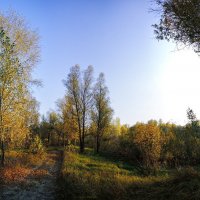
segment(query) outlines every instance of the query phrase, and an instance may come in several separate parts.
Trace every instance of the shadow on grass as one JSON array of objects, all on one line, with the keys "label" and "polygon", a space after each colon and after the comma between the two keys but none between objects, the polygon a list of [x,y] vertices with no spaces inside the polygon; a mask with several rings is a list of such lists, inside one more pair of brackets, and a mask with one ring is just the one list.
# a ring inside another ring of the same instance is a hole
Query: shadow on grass
[{"label": "shadow on grass", "polygon": [[153,199],[157,200],[164,199],[189,200],[187,199],[195,200],[199,199],[200,193],[200,174],[191,168],[178,172],[170,177],[164,176],[156,176],[143,177],[134,172],[134,169],[128,165],[117,161],[111,161],[107,158],[94,154],[89,150],[84,154],[71,153],[67,152],[65,154],[62,172],[62,179],[59,183],[63,189],[63,199],[94,199],[101,200],[99,199],[111,200],[109,199],[117,200],[121,199],[126,200],[132,199],[141,200]]}]

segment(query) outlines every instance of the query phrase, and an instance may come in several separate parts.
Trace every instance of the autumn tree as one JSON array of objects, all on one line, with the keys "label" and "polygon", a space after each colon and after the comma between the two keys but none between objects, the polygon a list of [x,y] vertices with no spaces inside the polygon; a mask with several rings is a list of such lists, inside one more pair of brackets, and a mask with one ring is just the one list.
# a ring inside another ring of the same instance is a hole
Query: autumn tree
[{"label": "autumn tree", "polygon": [[80,68],[78,65],[74,65],[76,66],[71,67],[70,72],[68,75],[67,80],[63,81],[67,89],[67,95],[75,109],[75,113],[74,114],[78,129],[79,137],[80,152],[84,152],[85,144],[85,139],[87,126],[89,126],[89,117],[92,104],[92,86],[93,72],[93,68],[89,65],[88,68],[82,72],[80,72]]},{"label": "autumn tree", "polygon": [[105,132],[108,131],[112,117],[112,112],[113,112],[110,106],[110,103],[108,95],[108,89],[105,84],[105,78],[103,73],[100,73],[99,78],[98,76],[97,82],[94,87],[93,92],[93,97],[94,105],[91,114],[94,127],[94,131],[96,147],[96,152],[99,153],[100,146],[101,142],[101,139]]},{"label": "autumn tree", "polygon": [[135,125],[134,130],[135,134],[134,135],[133,141],[139,151],[140,155],[138,159],[140,160],[141,159],[144,167],[145,166],[148,169],[154,169],[157,165],[160,157],[161,149],[161,136],[159,127],[156,124],[152,123],[145,124],[141,123],[139,123]]},{"label": "autumn tree", "polygon": [[119,136],[121,133],[121,126],[120,119],[121,118],[117,117],[116,118],[112,120],[110,130],[111,134],[116,135],[114,136]]},{"label": "autumn tree", "polygon": [[67,96],[65,96],[65,97],[57,102],[57,104],[59,112],[60,122],[61,120],[60,128],[62,133],[63,139],[63,145],[69,144],[73,141],[75,141],[76,142],[78,134],[78,129],[76,121],[75,112],[75,108],[70,100],[71,99]]},{"label": "autumn tree", "polygon": [[42,115],[41,120],[39,126],[39,133],[40,137],[45,145],[48,145],[48,136],[50,129],[49,123],[47,117],[44,115]]},{"label": "autumn tree", "polygon": [[60,139],[60,121],[58,113],[55,113],[57,112],[50,110],[52,111],[47,112],[46,118],[45,116],[42,116],[42,119],[40,123],[39,129],[38,133],[39,132],[41,138],[47,146],[52,145],[58,144]]},{"label": "autumn tree", "polygon": [[1,151],[1,164],[4,165],[5,155],[5,140],[11,131],[15,129],[16,139],[19,134],[24,133],[25,128],[27,128],[26,124],[27,120],[24,114],[28,105],[30,101],[31,92],[30,87],[33,83],[37,83],[32,79],[31,73],[33,68],[38,60],[39,53],[38,46],[38,38],[36,33],[29,29],[25,22],[23,18],[18,15],[14,12],[11,12],[7,15],[0,13],[0,78],[0,129]]},{"label": "autumn tree", "polygon": [[12,115],[12,119],[10,119],[10,123],[12,122],[12,124],[10,124],[10,127],[9,131],[6,135],[6,139],[8,147],[12,148],[17,147],[25,147],[25,148],[29,147],[31,140],[35,135],[39,133],[39,115],[38,111],[39,105],[38,103],[30,94],[26,93],[26,99],[25,99],[23,104],[19,103],[18,101],[17,106],[17,108],[15,105],[15,110],[13,110]]},{"label": "autumn tree", "polygon": [[189,123],[186,124],[185,128],[185,132],[186,132],[184,137],[185,151],[185,158],[186,156],[185,160],[187,163],[187,164],[191,163],[195,161],[196,163],[198,156],[199,158],[199,153],[198,153],[200,148],[199,143],[200,145],[200,131],[199,122],[197,118],[195,113],[194,112],[191,108],[188,108],[187,111],[187,116]]},{"label": "autumn tree", "polygon": [[155,9],[159,12],[160,16],[160,20],[157,24],[153,25],[155,29],[156,38],[160,40],[164,39],[168,41],[170,40],[174,41],[178,44],[182,44],[185,46],[192,46],[196,52],[200,52],[200,14],[199,16],[200,10],[200,4],[199,0],[157,0],[155,1],[159,7],[158,9]]},{"label": "autumn tree", "polygon": [[48,135],[48,139],[47,137],[48,141],[47,140],[48,144],[49,145],[50,145],[56,142],[54,141],[57,133],[57,132],[58,116],[56,112],[52,111],[48,113],[48,120],[49,126]]},{"label": "autumn tree", "polygon": [[127,124],[123,124],[122,126],[121,124],[120,135],[123,136],[124,136],[128,134],[129,130],[129,125]]},{"label": "autumn tree", "polygon": [[26,124],[28,128],[29,128],[31,133],[34,135],[39,134],[39,116],[40,118],[39,109],[39,103],[35,98],[30,95],[28,95],[30,96],[26,98],[28,99],[26,106],[26,110],[25,108],[26,112],[24,114],[26,118]]},{"label": "autumn tree", "polygon": [[39,39],[38,33],[34,30],[32,30],[23,17],[15,11],[12,10],[6,13],[0,12],[0,26],[5,32],[8,37],[9,37],[11,42],[15,44],[15,48],[14,49],[15,54],[18,58],[22,67],[23,67],[24,74],[26,74],[27,75],[23,77],[34,82],[36,81],[31,80],[32,76],[31,75],[33,69],[38,61],[40,56]]},{"label": "autumn tree", "polygon": [[1,146],[1,164],[4,165],[5,149],[4,144],[5,146],[5,134],[11,127],[11,122],[12,114],[11,110],[16,108],[17,104],[20,99],[20,95],[22,87],[23,87],[21,81],[20,74],[20,70],[21,70],[19,61],[17,57],[15,56],[14,51],[14,44],[11,42],[9,37],[8,37],[3,29],[1,29],[0,32],[0,124]]},{"label": "autumn tree", "polygon": [[196,115],[192,109],[190,108],[188,108],[187,111],[187,117],[189,121],[189,123],[193,126],[197,126],[198,125],[198,121]]}]

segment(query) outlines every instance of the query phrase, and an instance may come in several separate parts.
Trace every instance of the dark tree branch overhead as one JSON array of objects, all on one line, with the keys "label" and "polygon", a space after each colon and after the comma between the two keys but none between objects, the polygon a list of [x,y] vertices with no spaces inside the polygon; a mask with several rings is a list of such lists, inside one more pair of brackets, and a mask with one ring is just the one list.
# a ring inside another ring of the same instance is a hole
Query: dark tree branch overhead
[{"label": "dark tree branch overhead", "polygon": [[158,23],[153,25],[155,34],[157,39],[160,40],[165,40],[169,41],[171,40],[177,43],[178,44],[182,44],[185,46],[189,46],[193,48],[195,52],[199,53],[200,51],[200,1],[198,0],[156,0],[156,4],[159,6],[160,20]]}]

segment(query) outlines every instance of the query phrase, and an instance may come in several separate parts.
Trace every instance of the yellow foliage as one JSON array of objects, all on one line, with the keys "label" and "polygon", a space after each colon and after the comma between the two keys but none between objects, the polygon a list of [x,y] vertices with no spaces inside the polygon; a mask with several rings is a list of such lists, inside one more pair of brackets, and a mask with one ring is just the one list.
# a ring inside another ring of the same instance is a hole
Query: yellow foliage
[{"label": "yellow foliage", "polygon": [[158,161],[160,157],[161,149],[161,135],[159,127],[155,124],[151,123],[145,124],[136,124],[135,129],[134,142],[140,153],[142,157],[143,164],[144,164],[148,167],[154,166]]}]

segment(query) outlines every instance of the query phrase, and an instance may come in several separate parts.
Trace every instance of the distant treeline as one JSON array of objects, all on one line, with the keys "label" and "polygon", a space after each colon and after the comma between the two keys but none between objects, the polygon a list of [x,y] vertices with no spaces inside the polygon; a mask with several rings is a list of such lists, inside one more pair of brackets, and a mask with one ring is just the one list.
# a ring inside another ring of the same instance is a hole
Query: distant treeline
[{"label": "distant treeline", "polygon": [[[92,68],[88,67],[85,71],[80,72],[80,67],[77,65],[72,67],[65,83],[67,89],[65,97],[57,102],[58,108],[58,112],[49,112],[47,116],[42,118],[38,132],[43,141],[47,145],[79,145],[81,154],[83,153],[85,146],[94,148],[94,152],[117,157],[120,159],[125,160],[138,167],[141,172],[148,174],[156,171],[161,167],[174,167],[196,165],[200,163],[200,125],[192,109],[187,110],[188,123],[184,126],[177,125],[172,123],[164,123],[161,121],[151,120],[146,123],[137,123],[133,126],[123,125],[120,124],[120,118],[112,119],[112,115],[113,111],[109,104],[108,90],[105,84],[105,79],[102,72],[94,85],[93,83]],[[88,77],[83,77],[87,75]]]}]

